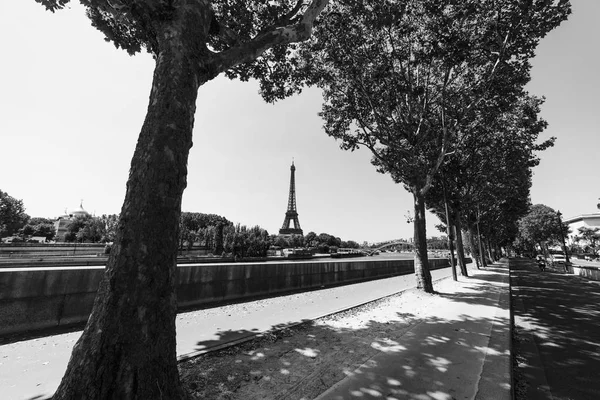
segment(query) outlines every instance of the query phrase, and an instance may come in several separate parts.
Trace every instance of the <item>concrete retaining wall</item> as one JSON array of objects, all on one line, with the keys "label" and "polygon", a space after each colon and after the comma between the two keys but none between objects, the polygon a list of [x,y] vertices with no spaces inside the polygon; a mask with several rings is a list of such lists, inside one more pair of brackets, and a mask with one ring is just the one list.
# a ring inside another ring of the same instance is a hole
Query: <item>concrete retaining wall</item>
[{"label": "concrete retaining wall", "polygon": [[76,256],[104,254],[105,244],[98,244],[84,243],[80,244],[66,243],[40,244],[26,243],[17,243],[13,244],[4,244],[0,245],[0,258],[38,258],[43,257]]},{"label": "concrete retaining wall", "polygon": [[574,265],[569,267],[570,270],[573,274],[581,276],[586,278],[592,280],[600,281],[600,267],[578,266]]},{"label": "concrete retaining wall", "polygon": [[[413,260],[343,260],[338,261],[216,264],[204,265],[182,265],[178,267],[177,290],[179,308],[188,308],[212,305],[232,301],[237,301],[292,292],[414,273]],[[0,270],[0,336],[17,334],[37,330],[69,326],[87,321],[99,283],[104,273],[104,267],[84,267],[75,269],[60,269],[40,268],[21,270]],[[447,267],[449,262],[444,259],[434,259],[429,261],[432,269]]]}]

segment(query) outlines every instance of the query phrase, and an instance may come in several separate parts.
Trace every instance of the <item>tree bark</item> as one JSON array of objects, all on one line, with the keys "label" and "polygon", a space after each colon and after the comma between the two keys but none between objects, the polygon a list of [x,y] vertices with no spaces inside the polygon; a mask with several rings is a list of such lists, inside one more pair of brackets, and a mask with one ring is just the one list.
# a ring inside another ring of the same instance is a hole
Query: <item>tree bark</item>
[{"label": "tree bark", "polygon": [[477,269],[481,269],[482,265],[481,262],[481,258],[479,253],[479,249],[477,240],[476,231],[474,227],[469,225],[468,229],[469,237],[471,248],[472,254],[474,258],[476,263]]},{"label": "tree bark", "polygon": [[462,236],[462,228],[461,223],[460,212],[458,208],[455,212],[454,224],[456,239],[456,249],[459,266],[460,271],[462,276],[468,277],[468,272],[466,266]]},{"label": "tree bark", "polygon": [[488,258],[486,258],[486,247],[485,240],[481,238],[481,235],[479,235],[478,239],[481,247],[480,252],[481,261],[484,267],[486,267],[489,265],[488,262]]},{"label": "tree bark", "polygon": [[429,293],[433,293],[433,288],[431,274],[429,269],[427,249],[426,232],[425,201],[423,196],[418,189],[413,190],[414,206],[414,234],[415,256],[414,262],[415,270],[415,274],[417,282],[417,288]]},{"label": "tree bark", "polygon": [[488,256],[492,263],[496,262],[497,261],[496,257],[495,244],[491,242],[490,238],[486,239],[487,248],[488,252]]},{"label": "tree bark", "polygon": [[198,43],[189,43],[198,35],[196,31],[204,22],[187,18],[187,25],[170,26],[159,34],[160,51],[157,58],[148,110],[132,160],[124,203],[121,211],[116,239],[111,251],[105,274],[99,288],[89,320],[81,337],[75,345],[65,374],[53,399],[177,399],[184,398],[177,367],[175,321],[177,304],[175,289],[177,248],[182,195],[186,185],[188,153],[192,145],[192,134],[198,86],[214,77],[198,69],[198,59],[185,49],[198,53]]}]

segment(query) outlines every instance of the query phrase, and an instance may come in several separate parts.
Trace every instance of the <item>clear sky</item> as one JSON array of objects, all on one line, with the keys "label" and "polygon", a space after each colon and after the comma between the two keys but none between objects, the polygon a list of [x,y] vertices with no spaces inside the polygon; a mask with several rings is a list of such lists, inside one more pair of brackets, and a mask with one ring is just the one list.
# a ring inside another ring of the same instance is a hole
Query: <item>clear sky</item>
[{"label": "clear sky", "polygon": [[[0,42],[3,48],[0,69],[0,189],[23,201],[30,216],[55,217],[80,205],[97,215],[120,213],[130,161],[147,106],[154,62],[147,53],[132,57],[103,40],[103,35],[91,26],[80,5],[73,1],[71,8],[52,14],[32,0],[1,0],[0,5]],[[275,234],[282,225],[287,205],[291,159],[295,159],[297,200],[300,223],[304,231],[327,232],[346,240],[375,241],[412,237],[412,224],[407,224],[405,215],[412,213],[412,196],[388,177],[374,171],[368,151],[346,152],[324,133],[319,115],[321,94],[315,89],[273,105],[265,103],[258,94],[256,83],[243,83],[219,77],[199,89],[193,145],[189,159],[188,186],[183,197],[183,210],[223,215],[231,221],[260,226]],[[567,217],[598,211],[600,158],[600,84],[597,18],[600,13],[599,0],[571,0],[575,10],[569,19],[542,41],[533,64],[533,79],[528,88],[532,93],[548,97],[542,115],[551,124],[541,138],[558,137],[555,147],[541,154],[542,164],[535,169],[531,200],[560,210]],[[439,221],[429,214],[428,236],[440,235],[434,227]]]}]

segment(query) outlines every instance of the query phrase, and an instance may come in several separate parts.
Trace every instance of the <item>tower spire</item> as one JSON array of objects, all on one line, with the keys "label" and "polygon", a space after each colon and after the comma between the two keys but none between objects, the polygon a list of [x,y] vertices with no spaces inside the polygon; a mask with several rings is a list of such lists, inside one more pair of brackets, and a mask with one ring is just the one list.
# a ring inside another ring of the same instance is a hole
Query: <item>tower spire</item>
[{"label": "tower spire", "polygon": [[[291,172],[290,177],[290,183],[289,192],[288,205],[284,221],[279,233],[283,235],[289,235],[296,234],[301,235],[304,233],[300,227],[296,205],[295,178],[295,170],[296,170],[293,159],[290,169]],[[293,222],[294,228],[290,227],[291,222]]]}]

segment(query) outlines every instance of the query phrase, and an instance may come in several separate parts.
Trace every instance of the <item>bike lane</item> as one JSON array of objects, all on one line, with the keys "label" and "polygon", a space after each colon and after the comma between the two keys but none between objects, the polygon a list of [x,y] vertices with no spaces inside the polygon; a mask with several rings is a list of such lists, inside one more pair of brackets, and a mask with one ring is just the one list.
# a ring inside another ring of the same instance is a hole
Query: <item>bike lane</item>
[{"label": "bike lane", "polygon": [[532,259],[518,259],[510,262],[511,275],[512,301],[515,329],[513,349],[515,360],[515,399],[520,400],[552,399],[557,400],[600,399],[600,316],[600,282],[592,281],[551,268],[541,273]]}]

